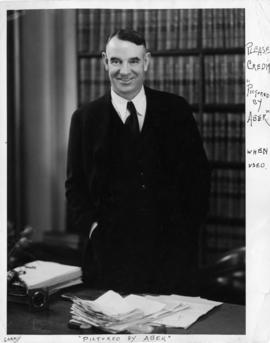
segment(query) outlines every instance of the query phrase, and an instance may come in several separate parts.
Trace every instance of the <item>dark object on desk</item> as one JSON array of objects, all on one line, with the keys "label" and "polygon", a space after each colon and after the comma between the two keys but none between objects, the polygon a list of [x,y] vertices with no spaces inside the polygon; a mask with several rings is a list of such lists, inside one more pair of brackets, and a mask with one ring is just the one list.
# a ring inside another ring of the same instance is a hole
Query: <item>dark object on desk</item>
[{"label": "dark object on desk", "polygon": [[245,305],[245,247],[241,247],[230,251],[225,254],[212,265],[201,270],[201,296],[218,301]]},{"label": "dark object on desk", "polygon": [[24,282],[21,280],[18,272],[14,270],[9,270],[7,274],[7,298],[8,302],[13,302],[28,305],[29,311],[38,311],[43,310],[48,308],[49,302],[49,295],[47,289],[36,289],[28,290]]},{"label": "dark object on desk", "polygon": [[47,290],[45,289],[35,289],[27,291],[25,287],[21,284],[18,283],[20,282],[15,281],[14,284],[9,286],[8,289],[7,299],[10,304],[10,302],[27,305],[29,306],[26,306],[28,310],[32,312],[41,311],[49,308],[49,295]]},{"label": "dark object on desk", "polygon": [[48,309],[49,305],[49,294],[47,289],[33,289],[28,292],[29,299],[30,303],[30,307],[32,311],[39,311],[43,310]]}]

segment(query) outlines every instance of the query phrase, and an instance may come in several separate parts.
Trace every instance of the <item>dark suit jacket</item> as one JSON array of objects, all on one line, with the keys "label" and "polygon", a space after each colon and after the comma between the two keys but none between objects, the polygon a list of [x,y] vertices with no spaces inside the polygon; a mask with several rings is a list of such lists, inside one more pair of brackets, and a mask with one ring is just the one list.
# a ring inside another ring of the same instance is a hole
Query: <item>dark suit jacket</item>
[{"label": "dark suit jacket", "polygon": [[[198,257],[198,231],[205,218],[208,206],[209,184],[210,175],[208,162],[205,154],[200,136],[190,107],[183,98],[175,95],[150,89],[145,87],[147,106],[144,129],[150,128],[155,134],[159,143],[159,155],[163,173],[158,196],[159,200],[159,209],[163,216],[163,221],[166,227],[166,239],[164,239],[164,248],[170,256],[168,263],[164,270],[175,273],[177,269],[188,270]],[[71,124],[68,151],[66,194],[69,206],[74,212],[76,225],[79,231],[88,236],[92,222],[99,221],[102,194],[106,185],[105,181],[110,169],[107,157],[110,144],[111,101],[109,93],[104,96],[90,103],[83,106],[73,113]]]}]

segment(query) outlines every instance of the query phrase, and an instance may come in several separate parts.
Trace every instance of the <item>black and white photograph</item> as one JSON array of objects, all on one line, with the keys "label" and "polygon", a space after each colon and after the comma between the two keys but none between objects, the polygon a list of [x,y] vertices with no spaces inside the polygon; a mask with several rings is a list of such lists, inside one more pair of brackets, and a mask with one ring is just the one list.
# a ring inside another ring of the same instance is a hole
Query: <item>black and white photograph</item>
[{"label": "black and white photograph", "polygon": [[[6,191],[6,326],[5,339],[25,338],[34,335],[44,338],[48,335],[69,335],[82,342],[108,338],[132,342],[142,342],[148,339],[172,342],[188,336],[204,341],[202,337],[229,336],[244,340],[248,332],[250,305],[258,299],[255,314],[259,316],[269,309],[269,299],[259,297],[249,301],[248,294],[254,294],[254,285],[247,281],[247,258],[253,269],[256,264],[255,256],[262,265],[267,256],[266,218],[256,221],[248,210],[252,203],[265,210],[269,185],[261,203],[256,196],[256,179],[267,179],[269,160],[270,93],[265,80],[270,74],[270,46],[253,40],[248,21],[252,11],[243,4],[206,7],[173,5],[130,6],[127,0],[126,6],[90,5],[45,7],[7,7],[5,19],[6,31]],[[259,334],[258,343],[270,333],[254,323],[252,327]],[[265,287],[260,289],[261,295],[268,292],[269,278],[264,273]],[[258,226],[263,236],[256,236],[253,229]],[[247,198],[247,190],[254,192],[254,197]],[[248,234],[248,222],[254,224]],[[261,279],[258,266],[257,283]],[[248,248],[251,239],[255,244]]]}]

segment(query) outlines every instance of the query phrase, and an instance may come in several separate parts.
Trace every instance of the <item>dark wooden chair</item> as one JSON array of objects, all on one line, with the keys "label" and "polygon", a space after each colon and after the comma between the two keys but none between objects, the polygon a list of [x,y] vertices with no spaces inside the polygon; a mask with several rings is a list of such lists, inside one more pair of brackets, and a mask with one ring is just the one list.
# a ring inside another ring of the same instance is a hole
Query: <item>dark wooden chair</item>
[{"label": "dark wooden chair", "polygon": [[201,296],[218,301],[245,305],[245,247],[241,247],[227,252],[214,263],[200,270]]}]

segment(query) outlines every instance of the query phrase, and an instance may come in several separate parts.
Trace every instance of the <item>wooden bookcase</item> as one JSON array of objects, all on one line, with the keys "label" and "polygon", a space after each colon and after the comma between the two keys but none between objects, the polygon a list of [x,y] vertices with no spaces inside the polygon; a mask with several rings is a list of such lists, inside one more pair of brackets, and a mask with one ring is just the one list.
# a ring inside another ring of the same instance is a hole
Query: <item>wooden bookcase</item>
[{"label": "wooden bookcase", "polygon": [[104,48],[106,39],[111,32],[124,27],[134,28],[144,34],[152,55],[152,64],[148,72],[146,82],[150,87],[171,92],[185,97],[192,107],[212,169],[212,180],[209,217],[202,233],[201,265],[209,263],[228,250],[245,245],[245,116],[244,52],[245,14],[244,9],[138,9],[134,10],[116,9],[79,9],[77,13],[78,106],[102,95],[109,86],[109,82],[101,61],[101,52]]}]

